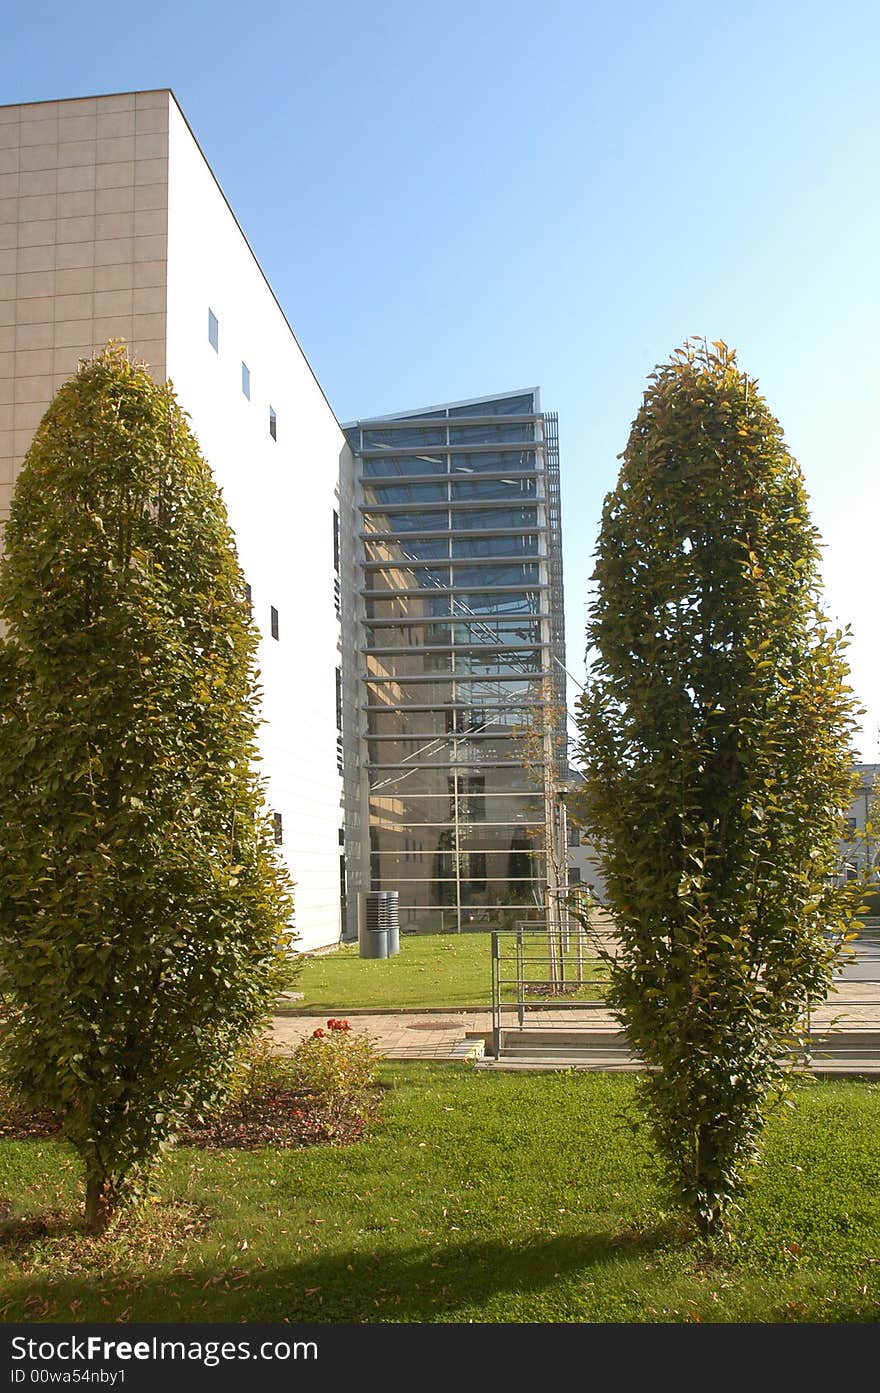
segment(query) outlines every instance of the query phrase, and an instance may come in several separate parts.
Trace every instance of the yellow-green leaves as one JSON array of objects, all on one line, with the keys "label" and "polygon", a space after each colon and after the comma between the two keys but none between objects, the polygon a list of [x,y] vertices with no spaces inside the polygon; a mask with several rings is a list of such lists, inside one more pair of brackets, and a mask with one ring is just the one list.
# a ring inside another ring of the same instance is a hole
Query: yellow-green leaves
[{"label": "yellow-green leaves", "polygon": [[584,818],[602,855],[607,892],[625,952],[613,980],[613,998],[637,1050],[658,1069],[644,1080],[645,1102],[675,1187],[706,1229],[718,1225],[756,1150],[764,1111],[780,1083],[779,1057],[786,1039],[796,1034],[806,1005],[829,990],[832,955],[821,930],[847,913],[833,882],[839,820],[850,799],[853,704],[843,654],[846,637],[830,630],[819,609],[819,549],[799,469],[786,449],[779,425],[727,346],[691,340],[653,373],[624,453],[617,487],[606,501],[596,555],[596,591],[588,627],[589,684],[580,706],[581,753],[587,768]]},{"label": "yellow-green leaves", "polygon": [[240,1040],[249,1034],[270,1001],[279,934],[291,916],[290,888],[277,857],[253,766],[257,733],[256,638],[243,600],[244,587],[222,499],[169,386],[158,386],[115,345],[86,365],[59,392],[43,418],[16,485],[0,579],[0,612],[9,626],[0,654],[0,961],[17,1022],[10,1059],[21,1092],[62,1114],[66,1133],[85,1161],[93,1221],[128,1192],[194,1098],[210,1099],[221,1089]]}]

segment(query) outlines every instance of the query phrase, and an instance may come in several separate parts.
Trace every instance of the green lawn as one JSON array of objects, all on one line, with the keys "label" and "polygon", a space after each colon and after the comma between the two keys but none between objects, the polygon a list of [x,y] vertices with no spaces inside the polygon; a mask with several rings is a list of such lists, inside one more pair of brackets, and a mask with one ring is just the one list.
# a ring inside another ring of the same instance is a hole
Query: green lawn
[{"label": "green lawn", "polygon": [[[305,994],[303,1001],[289,1009],[316,1008],[341,1011],[385,1007],[488,1007],[491,1003],[491,934],[475,933],[402,936],[400,954],[386,960],[360,959],[357,944],[344,946],[334,953],[307,958],[302,973],[294,985]],[[527,966],[526,975],[547,980],[547,964],[534,961]],[[572,947],[567,955],[568,981],[574,981],[577,957]],[[585,968],[593,979],[598,975],[597,961],[585,959]],[[505,964],[505,978],[515,975],[512,959]],[[593,994],[587,987],[582,994],[587,999]],[[505,952],[513,954],[512,943]]]},{"label": "green lawn", "polygon": [[316,1148],[301,1152],[175,1152],[140,1219],[127,1221],[104,1243],[86,1239],[69,1227],[79,1170],[62,1145],[44,1141],[0,1143],[0,1196],[15,1196],[20,1212],[60,1214],[47,1235],[12,1222],[0,1245],[0,1316],[7,1321],[192,1320],[326,1322],[626,1322],[659,1321],[876,1322],[880,1317],[880,1087],[867,1082],[805,1083],[797,1088],[795,1110],[782,1110],[770,1128],[766,1161],[747,1197],[732,1241],[696,1241],[667,1209],[654,1162],[627,1126],[633,1094],[633,1078],[592,1074],[490,1074],[447,1065],[384,1065],[386,1124],[371,1139],[347,1150]]}]

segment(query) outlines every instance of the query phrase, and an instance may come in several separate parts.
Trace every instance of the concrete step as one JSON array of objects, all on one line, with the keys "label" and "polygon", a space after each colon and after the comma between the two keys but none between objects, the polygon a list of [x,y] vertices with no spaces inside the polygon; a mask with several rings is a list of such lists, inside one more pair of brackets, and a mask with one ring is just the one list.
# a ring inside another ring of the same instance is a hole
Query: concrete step
[{"label": "concrete step", "polygon": [[584,1057],[578,1058],[550,1059],[543,1057],[515,1057],[503,1056],[497,1059],[491,1056],[485,1056],[475,1062],[474,1068],[480,1069],[513,1072],[522,1071],[557,1072],[562,1069],[580,1071],[589,1071],[613,1073],[636,1072],[644,1070],[644,1066],[637,1061],[620,1059],[610,1060],[597,1060]]},{"label": "concrete step", "polygon": [[[613,1073],[627,1073],[643,1071],[645,1066],[637,1061],[592,1060],[585,1057],[553,1060],[537,1057],[503,1057],[496,1059],[490,1055],[474,1061],[474,1068],[481,1069],[515,1072],[519,1071],[558,1072],[563,1069],[577,1071],[589,1071]],[[842,1059],[832,1062],[814,1061],[805,1071],[815,1077],[880,1077],[880,1062],[862,1062]]]},{"label": "concrete step", "polygon": [[[498,1062],[526,1062],[530,1067],[576,1067],[580,1065],[593,1068],[642,1067],[622,1032],[525,1029],[521,1030],[501,1030]],[[832,1072],[838,1070],[880,1073],[880,1031],[865,1030],[817,1031],[811,1036],[808,1051],[813,1072]],[[792,1051],[796,1062],[801,1051]]]},{"label": "concrete step", "polygon": [[608,1062],[635,1061],[635,1056],[627,1049],[554,1049],[550,1047],[539,1047],[527,1044],[514,1047],[502,1047],[501,1058],[523,1058],[557,1060],[572,1060],[583,1059]]},{"label": "concrete step", "polygon": [[501,1043],[523,1040],[541,1047],[586,1048],[628,1047],[624,1033],[618,1030],[591,1030],[567,1029],[563,1027],[545,1028],[527,1026],[522,1029],[503,1027],[501,1031]]}]

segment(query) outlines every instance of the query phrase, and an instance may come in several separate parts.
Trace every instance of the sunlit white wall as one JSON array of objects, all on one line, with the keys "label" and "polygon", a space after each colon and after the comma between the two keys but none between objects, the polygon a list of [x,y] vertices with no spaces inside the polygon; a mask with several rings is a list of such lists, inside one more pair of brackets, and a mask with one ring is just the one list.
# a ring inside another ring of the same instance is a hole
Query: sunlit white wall
[{"label": "sunlit white wall", "polygon": [[[340,934],[339,868],[342,782],[337,767],[336,670],[340,662],[339,627],[334,598],[333,516],[344,437],[283,314],[176,103],[169,96],[167,371],[224,494],[262,639],[259,653],[265,722],[261,741],[270,807],[282,815],[283,848],[296,884],[296,925],[304,948],[335,942]],[[217,320],[217,349],[209,340],[209,310]],[[278,639],[271,634],[271,610],[277,611]],[[249,376],[249,398],[243,386],[243,363]],[[270,411],[274,412],[276,439],[270,431]]]}]

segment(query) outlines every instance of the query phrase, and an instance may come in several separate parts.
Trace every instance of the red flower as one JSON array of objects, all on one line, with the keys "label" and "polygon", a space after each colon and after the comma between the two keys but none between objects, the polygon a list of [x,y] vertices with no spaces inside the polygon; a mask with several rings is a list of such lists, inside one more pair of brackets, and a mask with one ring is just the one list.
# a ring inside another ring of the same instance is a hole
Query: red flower
[{"label": "red flower", "polygon": [[320,1039],[325,1038],[325,1033],[322,1028],[318,1028],[312,1033],[312,1038]]}]

